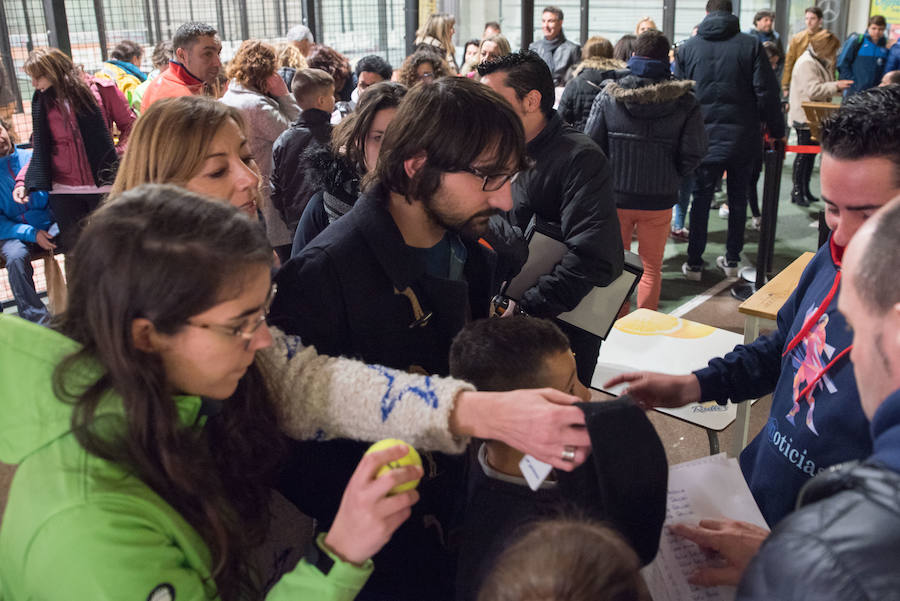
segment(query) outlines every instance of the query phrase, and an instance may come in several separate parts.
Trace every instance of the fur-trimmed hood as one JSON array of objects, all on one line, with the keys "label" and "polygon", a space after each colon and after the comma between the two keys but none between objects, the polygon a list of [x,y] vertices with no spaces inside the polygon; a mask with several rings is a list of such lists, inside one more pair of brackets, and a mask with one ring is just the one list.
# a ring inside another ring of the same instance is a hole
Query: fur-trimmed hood
[{"label": "fur-trimmed hood", "polygon": [[596,70],[602,72],[613,70],[619,70],[627,68],[624,62],[615,59],[599,58],[589,58],[576,65],[573,70],[573,77],[577,77],[582,71],[590,69]]},{"label": "fur-trimmed hood", "polygon": [[695,82],[691,80],[677,80],[673,79],[658,81],[630,75],[619,80],[609,80],[605,84],[602,92],[617,102],[624,104],[627,111],[638,118],[657,118],[673,112],[681,102],[688,101],[687,96],[693,96],[693,89]]}]

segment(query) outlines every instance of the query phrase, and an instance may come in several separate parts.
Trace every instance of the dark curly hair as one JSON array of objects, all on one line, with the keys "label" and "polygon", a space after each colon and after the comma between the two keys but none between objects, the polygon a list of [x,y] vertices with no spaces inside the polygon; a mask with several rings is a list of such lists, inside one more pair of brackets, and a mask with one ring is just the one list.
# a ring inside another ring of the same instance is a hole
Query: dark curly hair
[{"label": "dark curly hair", "polygon": [[437,51],[430,48],[422,47],[405,59],[399,70],[399,81],[408,87],[411,87],[420,81],[417,74],[418,67],[426,63],[430,63],[433,68],[435,80],[450,75],[451,71],[448,63]]},{"label": "dark curly hair", "polygon": [[896,118],[897,108],[900,104],[900,83],[886,86],[871,88],[848,97],[838,110],[823,122],[821,132],[821,140],[822,150],[835,158],[843,160],[856,160],[873,157],[881,157],[889,159],[894,164],[895,180],[900,186],[900,119]]},{"label": "dark curly hair", "polygon": [[257,40],[245,40],[240,46],[234,57],[228,66],[226,73],[227,79],[233,79],[243,86],[262,92],[266,87],[266,80],[277,70],[276,55],[274,47],[264,42]]},{"label": "dark curly hair", "polygon": [[315,45],[308,56],[307,61],[308,67],[322,70],[331,75],[335,82],[335,91],[336,95],[343,89],[351,73],[348,59],[343,55],[330,47],[322,45]]},{"label": "dark curly hair", "polygon": [[506,74],[506,85],[513,88],[518,99],[522,99],[532,90],[537,90],[541,95],[541,110],[544,115],[549,117],[552,113],[555,100],[555,92],[553,78],[548,66],[534,51],[525,50],[482,63],[477,67],[479,75],[483,76],[496,72],[502,72]]}]

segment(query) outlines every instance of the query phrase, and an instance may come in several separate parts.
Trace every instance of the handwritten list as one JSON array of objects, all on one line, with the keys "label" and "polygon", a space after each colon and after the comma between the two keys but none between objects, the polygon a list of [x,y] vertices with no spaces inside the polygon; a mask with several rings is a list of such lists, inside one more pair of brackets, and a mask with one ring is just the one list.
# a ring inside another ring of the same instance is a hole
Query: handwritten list
[{"label": "handwritten list", "polygon": [[[746,521],[763,527],[767,526],[748,488],[735,459],[729,459],[723,453],[670,467],[668,498],[665,524],[685,523],[695,525],[702,519],[728,518]],[[664,527],[658,555],[655,560],[641,571],[654,601],[734,601],[735,587],[697,587],[688,583],[687,578],[698,568],[709,563],[710,559],[698,546],[687,540],[673,535]]]}]

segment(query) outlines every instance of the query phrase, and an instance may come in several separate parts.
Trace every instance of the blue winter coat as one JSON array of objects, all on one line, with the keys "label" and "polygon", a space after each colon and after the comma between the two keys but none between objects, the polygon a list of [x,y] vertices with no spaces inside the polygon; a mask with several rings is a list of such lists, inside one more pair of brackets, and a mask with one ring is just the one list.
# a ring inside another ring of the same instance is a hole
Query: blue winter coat
[{"label": "blue winter coat", "polygon": [[861,37],[857,34],[851,35],[845,42],[840,52],[837,65],[839,73],[839,79],[846,80],[854,80],[852,86],[844,92],[845,97],[878,85],[884,72],[888,54],[886,47],[886,38],[882,37],[876,44],[867,33]]},{"label": "blue winter coat", "polygon": [[49,209],[47,191],[36,191],[31,193],[26,204],[16,203],[12,198],[12,193],[15,183],[15,177],[31,158],[32,150],[18,148],[11,154],[0,158],[0,240],[16,239],[28,242],[35,242],[38,230],[48,230],[53,220]]},{"label": "blue winter coat", "polygon": [[896,43],[888,50],[888,56],[884,71],[886,73],[896,70],[900,70],[900,43]]}]

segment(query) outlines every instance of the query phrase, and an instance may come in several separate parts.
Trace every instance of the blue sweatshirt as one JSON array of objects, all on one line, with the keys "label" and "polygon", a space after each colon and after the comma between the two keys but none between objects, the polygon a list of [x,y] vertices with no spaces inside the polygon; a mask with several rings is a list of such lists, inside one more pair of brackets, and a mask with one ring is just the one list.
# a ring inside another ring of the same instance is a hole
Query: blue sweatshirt
[{"label": "blue sweatshirt", "polygon": [[862,411],[848,351],[853,336],[837,307],[839,288],[840,258],[844,250],[829,240],[818,252],[804,271],[795,290],[778,314],[776,331],[747,345],[740,345],[722,358],[713,359],[706,368],[694,372],[700,383],[702,400],[739,402],[773,393],[772,406],[767,424],[740,456],[740,465],[751,492],[771,528],[794,509],[798,492],[808,480],[827,467],[849,460],[862,460],[870,455],[872,447],[868,421]]},{"label": "blue sweatshirt", "polygon": [[37,231],[48,229],[52,221],[48,205],[48,197],[46,191],[40,191],[31,193],[27,204],[18,204],[11,198],[16,176],[23,166],[30,160],[32,152],[30,149],[17,149],[11,154],[0,158],[0,240],[16,239],[28,242],[35,242]]},{"label": "blue sweatshirt", "polygon": [[875,44],[867,33],[862,36],[861,42],[859,35],[851,36],[844,44],[839,55],[837,65],[840,80],[854,80],[852,86],[844,92],[846,97],[869,88],[879,85],[887,60],[886,37],[884,36]]}]

